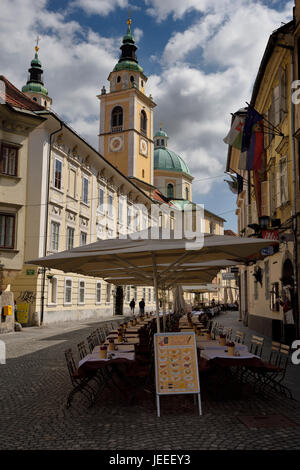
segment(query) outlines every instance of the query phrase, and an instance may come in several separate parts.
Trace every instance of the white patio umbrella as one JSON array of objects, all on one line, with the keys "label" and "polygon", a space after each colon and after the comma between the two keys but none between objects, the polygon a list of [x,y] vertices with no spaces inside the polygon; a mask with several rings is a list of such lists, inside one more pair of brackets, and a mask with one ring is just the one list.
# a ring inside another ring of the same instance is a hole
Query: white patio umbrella
[{"label": "white patio umbrella", "polygon": [[146,284],[151,282],[155,287],[157,322],[158,331],[160,331],[159,316],[158,287],[170,283],[176,284],[178,278],[184,274],[189,275],[189,281],[194,275],[194,282],[198,282],[200,271],[198,264],[209,261],[225,259],[236,262],[243,263],[250,259],[259,257],[260,251],[275,242],[262,239],[216,235],[205,235],[203,240],[192,240],[185,238],[175,238],[171,232],[169,239],[163,238],[161,231],[156,231],[156,238],[151,238],[152,233],[150,229],[134,234],[134,238],[120,238],[101,240],[91,244],[78,247],[42,258],[29,261],[26,263],[80,274],[106,278],[114,278],[125,276],[133,278],[131,284]]}]

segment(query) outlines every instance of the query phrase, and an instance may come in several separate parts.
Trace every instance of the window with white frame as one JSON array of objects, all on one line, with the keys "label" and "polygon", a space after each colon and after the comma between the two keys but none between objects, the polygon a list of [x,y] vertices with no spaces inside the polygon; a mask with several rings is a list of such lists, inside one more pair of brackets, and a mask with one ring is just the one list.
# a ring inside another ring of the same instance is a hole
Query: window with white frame
[{"label": "window with white frame", "polygon": [[55,157],[54,164],[54,187],[61,190],[62,188],[62,170],[63,166],[62,161],[56,158]]},{"label": "window with white frame", "polygon": [[101,281],[97,281],[96,284],[96,304],[100,304],[101,302]]},{"label": "window with white frame", "polygon": [[280,188],[280,203],[281,205],[286,203],[289,199],[288,188],[288,172],[287,157],[281,157],[279,161],[279,168]]},{"label": "window with white frame", "polygon": [[135,286],[133,286],[134,295],[133,295],[135,302],[137,299],[137,287]]},{"label": "window with white frame", "polygon": [[102,213],[104,213],[104,200],[105,192],[103,187],[101,186],[99,186],[98,191],[98,211]]},{"label": "window with white frame", "polygon": [[113,216],[113,199],[114,197],[112,193],[109,193],[108,196],[108,217],[112,218]]},{"label": "window with white frame", "polygon": [[148,288],[148,301],[150,304],[151,300],[151,288]]},{"label": "window with white frame", "polygon": [[57,302],[57,278],[55,277],[53,277],[49,279],[48,290],[48,304],[53,304],[54,306]]},{"label": "window with white frame", "polygon": [[124,197],[120,196],[118,200],[118,217],[119,225],[123,225],[124,223],[124,215],[125,201]]},{"label": "window with white frame", "polygon": [[82,180],[82,201],[86,204],[88,204],[89,200],[89,181],[88,177],[84,176]]},{"label": "window with white frame", "polygon": [[64,303],[69,305],[72,304],[72,279],[68,278],[66,278],[65,281],[64,298]]},{"label": "window with white frame", "polygon": [[72,168],[70,168],[69,171],[69,182],[68,195],[74,198],[76,197],[76,170]]},{"label": "window with white frame", "polygon": [[110,303],[111,297],[111,284],[107,284],[106,287],[106,303]]},{"label": "window with white frame", "polygon": [[143,288],[143,298],[145,302],[146,299],[146,288]]},{"label": "window with white frame", "polygon": [[85,281],[81,279],[79,281],[79,285],[78,302],[80,304],[84,304],[85,302]]},{"label": "window with white frame", "polygon": [[74,246],[74,237],[75,229],[71,227],[67,227],[67,239],[66,248],[67,250],[71,250]]},{"label": "window with white frame", "polygon": [[60,228],[60,224],[56,222],[51,222],[51,250],[56,251],[60,250],[59,249],[59,238]]},{"label": "window with white frame", "polygon": [[127,208],[127,227],[129,230],[132,226],[132,206],[128,205]]},{"label": "window with white frame", "polygon": [[130,301],[130,286],[127,286],[126,289],[126,302],[129,303]]},{"label": "window with white frame", "polygon": [[87,242],[87,234],[86,232],[82,232],[81,230],[80,235],[80,246],[82,246],[86,244]]},{"label": "window with white frame", "polygon": [[12,176],[17,176],[18,151],[18,148],[15,147],[11,145],[8,145],[4,143],[0,144],[0,173]]}]

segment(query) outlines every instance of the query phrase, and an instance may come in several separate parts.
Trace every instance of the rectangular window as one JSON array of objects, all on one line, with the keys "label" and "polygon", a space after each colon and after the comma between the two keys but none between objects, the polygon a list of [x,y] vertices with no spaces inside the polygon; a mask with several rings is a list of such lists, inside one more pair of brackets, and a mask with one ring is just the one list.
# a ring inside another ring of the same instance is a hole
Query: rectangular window
[{"label": "rectangular window", "polygon": [[5,214],[0,213],[0,247],[3,248],[13,249],[14,247],[14,243],[15,221],[15,215]]},{"label": "rectangular window", "polygon": [[58,278],[54,277],[49,280],[48,291],[48,303],[51,304],[56,304],[57,302],[57,279]]},{"label": "rectangular window", "polygon": [[146,299],[146,288],[143,288],[143,298],[145,302]]},{"label": "rectangular window", "polygon": [[284,157],[279,160],[279,169],[280,173],[279,177],[280,181],[280,201],[281,205],[287,202],[288,202],[289,198],[288,189],[288,170],[287,159],[288,158]]},{"label": "rectangular window", "polygon": [[71,250],[74,246],[74,237],[75,229],[70,227],[67,227],[67,244],[66,248],[67,250]]},{"label": "rectangular window", "polygon": [[72,169],[70,169],[69,174],[69,196],[73,197],[74,199],[76,196],[76,171]]},{"label": "rectangular window", "polygon": [[133,286],[134,291],[134,295],[133,295],[135,302],[137,299],[137,287],[135,286]]},{"label": "rectangular window", "polygon": [[85,282],[84,280],[80,280],[79,283],[79,294],[78,303],[80,304],[84,304],[85,302]]},{"label": "rectangular window", "polygon": [[87,242],[87,233],[83,232],[80,232],[80,246],[82,246],[86,244]]},{"label": "rectangular window", "polygon": [[113,216],[113,195],[109,193],[108,196],[108,216],[112,218]]},{"label": "rectangular window", "polygon": [[107,284],[106,289],[106,303],[110,303],[111,297],[111,285],[109,284]]},{"label": "rectangular window", "polygon": [[0,173],[12,176],[17,176],[17,163],[18,149],[12,146],[7,145],[2,143],[1,147],[0,160]]},{"label": "rectangular window", "polygon": [[56,251],[60,250],[59,249],[59,236],[60,224],[55,222],[51,222],[51,250]]},{"label": "rectangular window", "polygon": [[258,300],[258,282],[254,282],[254,299],[257,300]]},{"label": "rectangular window", "polygon": [[132,220],[132,210],[131,206],[127,206],[127,228],[129,229],[131,228]]},{"label": "rectangular window", "polygon": [[279,283],[277,282],[272,284],[271,294],[270,299],[270,306],[272,311],[274,311],[279,312],[280,308],[279,300]]},{"label": "rectangular window", "polygon": [[101,302],[101,281],[97,281],[96,284],[96,304],[100,304]]},{"label": "rectangular window", "polygon": [[148,291],[148,301],[150,304],[151,300],[151,288],[149,288]]},{"label": "rectangular window", "polygon": [[98,193],[98,212],[99,210],[102,214],[104,211],[104,188],[100,187],[99,186]]},{"label": "rectangular window", "polygon": [[65,279],[65,285],[64,302],[66,304],[71,304],[72,302],[72,279]]},{"label": "rectangular window", "polygon": [[128,302],[129,304],[130,300],[130,286],[127,286],[126,289],[126,302]]},{"label": "rectangular window", "polygon": [[123,225],[124,221],[124,208],[125,204],[124,203],[124,199],[121,197],[119,197],[118,204],[118,213],[119,225]]},{"label": "rectangular window", "polygon": [[54,165],[54,184],[55,188],[60,189],[62,188],[62,163],[60,160],[56,159],[55,158]]},{"label": "rectangular window", "polygon": [[89,181],[87,177],[83,177],[82,184],[82,201],[87,204],[88,204],[88,197],[89,185]]}]

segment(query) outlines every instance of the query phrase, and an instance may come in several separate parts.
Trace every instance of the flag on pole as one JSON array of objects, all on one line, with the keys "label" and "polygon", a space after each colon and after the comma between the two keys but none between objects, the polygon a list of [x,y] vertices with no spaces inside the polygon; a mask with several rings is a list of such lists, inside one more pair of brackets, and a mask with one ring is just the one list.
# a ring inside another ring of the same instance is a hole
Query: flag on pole
[{"label": "flag on pole", "polygon": [[237,174],[236,176],[232,175],[229,176],[232,178],[232,181],[227,180],[223,180],[228,184],[230,190],[235,194],[239,194],[242,192],[243,188],[243,178],[239,175]]},{"label": "flag on pole", "polygon": [[263,119],[263,116],[254,109],[254,108],[249,105],[243,131],[242,142],[242,147],[241,152],[247,152],[246,159],[246,170],[253,170],[254,166],[259,167],[260,163],[261,156],[264,149]]},{"label": "flag on pole", "polygon": [[235,116],[232,126],[228,134],[223,140],[225,143],[231,146],[240,150],[242,146],[242,142],[243,130],[245,121],[245,117],[237,116]]}]

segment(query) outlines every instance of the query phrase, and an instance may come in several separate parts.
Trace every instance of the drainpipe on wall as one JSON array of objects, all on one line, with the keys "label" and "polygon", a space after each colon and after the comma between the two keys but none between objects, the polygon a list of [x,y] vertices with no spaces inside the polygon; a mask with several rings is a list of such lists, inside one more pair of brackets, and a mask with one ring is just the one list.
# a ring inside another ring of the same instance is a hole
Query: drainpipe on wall
[{"label": "drainpipe on wall", "polygon": [[[44,257],[47,256],[48,233],[48,222],[49,204],[50,182],[50,171],[51,155],[51,151],[52,139],[53,135],[62,130],[63,126],[62,120],[60,123],[60,128],[54,132],[50,133],[49,140],[48,162],[47,169],[47,190],[46,195],[47,193],[46,208],[45,226],[44,249]],[[41,304],[41,310],[40,325],[43,325],[44,311],[45,296],[46,268],[44,266],[43,271],[42,283]]]}]

